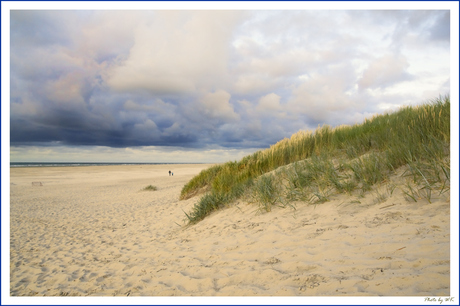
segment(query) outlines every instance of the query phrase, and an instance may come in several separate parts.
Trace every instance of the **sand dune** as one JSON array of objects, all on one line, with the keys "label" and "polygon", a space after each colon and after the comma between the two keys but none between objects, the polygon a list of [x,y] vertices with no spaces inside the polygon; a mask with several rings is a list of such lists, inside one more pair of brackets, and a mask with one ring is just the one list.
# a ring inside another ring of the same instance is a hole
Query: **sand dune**
[{"label": "sand dune", "polygon": [[[430,204],[425,200],[410,203],[397,191],[383,203],[376,203],[373,195],[363,198],[338,196],[329,202],[314,206],[296,202],[297,210],[276,208],[270,213],[259,214],[256,207],[243,202],[215,213],[196,225],[184,227],[185,214],[199,198],[179,201],[180,190],[187,181],[209,165],[144,165],[140,166],[106,166],[51,168],[12,168],[10,177],[11,191],[10,295],[15,296],[420,296],[450,296],[450,203],[448,197],[437,199]],[[140,191],[149,184],[159,187],[157,191]],[[174,176],[168,176],[168,170],[173,170]],[[31,184],[40,181],[42,186]]]}]

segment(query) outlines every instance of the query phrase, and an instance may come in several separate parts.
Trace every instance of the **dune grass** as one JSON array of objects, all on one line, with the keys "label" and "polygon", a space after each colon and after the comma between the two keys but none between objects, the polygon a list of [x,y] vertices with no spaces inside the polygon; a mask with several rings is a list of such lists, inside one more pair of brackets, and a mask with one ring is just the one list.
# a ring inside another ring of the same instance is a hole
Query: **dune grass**
[{"label": "dune grass", "polygon": [[[406,165],[408,169],[404,175],[411,178],[404,190],[408,200],[416,201],[421,198],[430,200],[434,192],[448,192],[450,184],[450,96],[438,98],[423,105],[405,107],[395,112],[378,115],[352,126],[340,126],[335,128],[325,125],[313,131],[300,131],[289,138],[284,139],[267,149],[259,151],[240,160],[211,167],[202,171],[185,185],[181,192],[181,199],[187,199],[201,192],[206,192],[187,215],[188,221],[194,223],[203,219],[213,211],[230,204],[244,195],[249,193],[249,201],[258,203],[261,210],[270,211],[273,205],[289,206],[291,202],[300,200],[310,203],[322,203],[329,200],[330,196],[337,193],[367,192],[376,184],[384,182],[397,169]],[[287,165],[280,172],[274,170]]]},{"label": "dune grass", "polygon": [[145,187],[141,190],[146,191],[156,191],[158,188],[157,187],[152,185],[149,185]]}]

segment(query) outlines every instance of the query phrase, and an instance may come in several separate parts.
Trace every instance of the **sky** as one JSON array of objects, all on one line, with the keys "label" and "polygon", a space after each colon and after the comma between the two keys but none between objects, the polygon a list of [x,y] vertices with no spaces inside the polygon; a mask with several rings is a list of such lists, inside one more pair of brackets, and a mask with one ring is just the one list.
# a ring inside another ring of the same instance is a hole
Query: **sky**
[{"label": "sky", "polygon": [[[313,130],[325,124],[332,126],[361,123],[366,118],[407,105],[418,105],[451,93],[452,70],[451,47],[458,48],[450,39],[452,12],[439,4],[424,10],[416,1],[407,9],[388,8],[358,9],[327,9],[327,3],[320,8],[304,5],[299,8],[270,7],[231,9],[162,9],[73,9],[61,10],[21,8],[9,10],[9,111],[10,162],[33,161],[128,162],[194,162],[215,163],[236,160],[270,146],[300,130]],[[2,97],[2,114],[5,106]]]}]

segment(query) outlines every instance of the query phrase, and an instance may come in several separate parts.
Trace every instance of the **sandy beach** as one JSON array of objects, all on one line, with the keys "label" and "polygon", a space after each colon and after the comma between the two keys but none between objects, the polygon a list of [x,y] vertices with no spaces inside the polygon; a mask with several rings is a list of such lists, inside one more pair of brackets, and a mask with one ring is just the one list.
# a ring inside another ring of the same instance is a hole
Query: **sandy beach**
[{"label": "sandy beach", "polygon": [[[256,206],[241,201],[231,207],[214,213],[196,225],[185,227],[185,214],[200,197],[179,201],[180,191],[186,182],[209,165],[140,165],[118,166],[10,168],[10,296],[419,296],[450,296],[450,196],[435,198],[431,204],[422,198],[417,202],[408,202],[398,190],[384,202],[376,203],[373,194],[360,199],[344,195],[337,196],[331,201],[314,206],[296,202],[296,210],[276,208],[270,213],[258,213]],[[157,191],[141,191],[148,185],[157,186]],[[175,176],[167,175],[170,169]]]}]

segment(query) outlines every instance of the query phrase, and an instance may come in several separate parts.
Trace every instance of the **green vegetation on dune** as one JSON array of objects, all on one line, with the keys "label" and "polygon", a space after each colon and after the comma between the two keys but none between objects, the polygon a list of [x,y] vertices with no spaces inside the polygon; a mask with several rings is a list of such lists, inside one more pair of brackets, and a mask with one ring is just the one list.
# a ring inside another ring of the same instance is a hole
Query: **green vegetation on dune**
[{"label": "green vegetation on dune", "polygon": [[143,191],[156,191],[158,188],[157,187],[152,185],[149,185],[145,187],[144,186]]},{"label": "green vegetation on dune", "polygon": [[[446,192],[450,185],[450,97],[446,96],[420,106],[405,107],[395,112],[379,115],[365,121],[361,124],[332,128],[326,125],[318,128],[313,132],[301,131],[273,145],[269,148],[245,157],[238,162],[230,162],[205,169],[186,184],[181,191],[181,199],[186,199],[201,193],[205,193],[187,215],[189,222],[194,223],[201,220],[213,211],[225,206],[249,193],[249,201],[258,203],[261,210],[270,211],[273,205],[289,206],[292,201],[301,200],[310,203],[321,203],[328,200],[331,195],[337,193],[350,193],[357,190],[364,192],[370,190],[373,185],[385,181],[394,171],[402,166],[408,166],[408,174],[414,179],[403,189],[408,198],[417,201],[421,196],[430,200],[433,191]],[[273,171],[288,164],[279,171]]]}]

